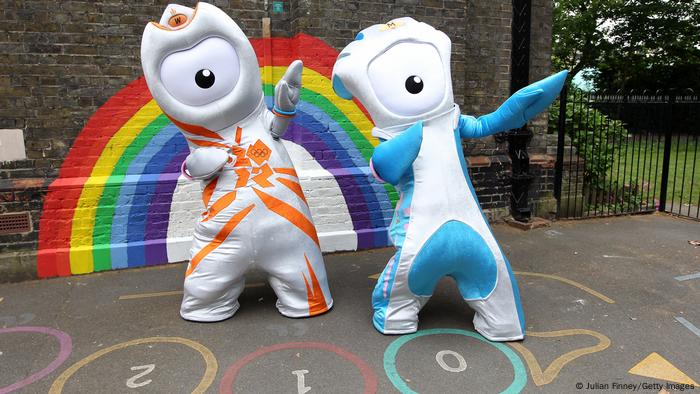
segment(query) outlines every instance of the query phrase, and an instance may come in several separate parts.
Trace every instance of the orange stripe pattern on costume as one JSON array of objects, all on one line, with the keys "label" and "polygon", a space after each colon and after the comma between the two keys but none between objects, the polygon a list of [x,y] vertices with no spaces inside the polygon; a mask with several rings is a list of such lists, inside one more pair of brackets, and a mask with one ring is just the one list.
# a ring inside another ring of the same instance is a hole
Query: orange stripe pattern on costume
[{"label": "orange stripe pattern on costume", "polygon": [[209,147],[215,147],[222,148],[227,150],[230,149],[230,146],[223,143],[216,142],[210,141],[187,138],[188,141],[198,146]]},{"label": "orange stripe pattern on costume", "polygon": [[250,176],[250,171],[244,168],[237,168],[234,170],[238,176],[238,178],[234,187],[237,189],[246,186],[249,178]]},{"label": "orange stripe pattern on costume", "polygon": [[309,316],[317,315],[326,312],[328,309],[322,290],[314,271],[306,255],[304,255],[309,272],[311,281],[311,287],[309,284],[305,274],[302,273],[306,288],[309,307]]},{"label": "orange stripe pattern on costume", "polygon": [[285,178],[276,178],[276,180],[288,188],[296,194],[301,200],[306,202],[306,200],[301,187],[299,183],[293,181]]},{"label": "orange stripe pattern on costume", "polygon": [[242,129],[240,126],[236,128],[235,140],[236,144],[240,145],[241,141],[242,133]]},{"label": "orange stripe pattern on costume", "polygon": [[209,205],[210,200],[218,182],[218,176],[208,183],[203,192],[202,196],[205,209],[207,209]]},{"label": "orange stripe pattern on costume", "polygon": [[200,126],[192,125],[187,124],[179,121],[170,116],[166,113],[165,115],[178,127],[182,130],[186,131],[188,133],[212,139],[223,140],[223,138],[217,133]]},{"label": "orange stripe pattern on costume", "polygon": [[211,207],[208,211],[206,217],[201,222],[205,222],[216,216],[220,212],[231,204],[236,198],[236,192],[232,191],[227,193],[218,199]]},{"label": "orange stripe pattern on costume", "polygon": [[236,227],[248,214],[255,206],[255,204],[251,204],[251,205],[239,212],[230,219],[222,229],[209,244],[200,250],[191,260],[185,275],[186,277],[190,275],[201,261],[203,259],[212,251],[222,244],[230,234]]},{"label": "orange stripe pattern on costume", "polygon": [[281,168],[277,167],[279,168],[274,168],[274,170],[276,173],[298,177],[296,172],[294,168]]},{"label": "orange stripe pattern on costume", "polygon": [[254,191],[267,208],[284,218],[293,224],[312,239],[318,246],[319,242],[313,223],[308,219],[298,210],[285,202],[280,200],[257,189],[253,188]]},{"label": "orange stripe pattern on costume", "polygon": [[249,159],[245,157],[246,153],[246,151],[242,148],[235,146],[231,148],[231,152],[238,158],[234,164],[236,166],[251,166],[251,163]]},{"label": "orange stripe pattern on costume", "polygon": [[271,187],[273,186],[273,184],[269,182],[268,178],[273,174],[272,170],[267,163],[265,165],[261,167],[261,173],[253,177],[253,180],[260,186],[264,188]]}]

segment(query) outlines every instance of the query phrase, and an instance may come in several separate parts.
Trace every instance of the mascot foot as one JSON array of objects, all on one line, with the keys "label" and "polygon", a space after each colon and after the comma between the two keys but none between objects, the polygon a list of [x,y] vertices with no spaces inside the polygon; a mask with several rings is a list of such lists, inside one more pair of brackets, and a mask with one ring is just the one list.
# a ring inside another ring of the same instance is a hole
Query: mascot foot
[{"label": "mascot foot", "polygon": [[376,311],[372,321],[376,330],[385,335],[395,335],[410,334],[416,332],[418,328],[418,320],[393,320],[385,319],[383,311]]},{"label": "mascot foot", "polygon": [[190,310],[186,310],[183,305],[181,309],[180,314],[184,320],[196,322],[217,322],[232,318],[241,306],[237,300],[233,305],[224,307]]},{"label": "mascot foot", "polygon": [[326,303],[325,301],[308,307],[302,308],[293,308],[289,306],[285,305],[278,300],[276,306],[280,314],[286,317],[293,318],[304,318],[317,316],[326,313],[332,309],[333,305],[333,300],[331,299]]},{"label": "mascot foot", "polygon": [[524,333],[518,321],[508,322],[507,321],[499,324],[492,322],[489,325],[484,318],[477,313],[474,318],[474,326],[477,332],[487,339],[494,342],[499,342],[518,341],[524,339]]}]

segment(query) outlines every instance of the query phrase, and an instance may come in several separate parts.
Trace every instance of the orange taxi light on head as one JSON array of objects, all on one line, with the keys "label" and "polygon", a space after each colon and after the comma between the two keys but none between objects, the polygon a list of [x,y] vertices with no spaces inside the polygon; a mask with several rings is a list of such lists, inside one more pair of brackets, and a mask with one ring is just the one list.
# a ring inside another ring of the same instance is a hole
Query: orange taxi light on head
[{"label": "orange taxi light on head", "polygon": [[168,25],[172,28],[177,28],[181,27],[187,23],[188,19],[187,15],[181,13],[177,13],[176,9],[171,9],[172,16],[170,17],[168,21]]}]

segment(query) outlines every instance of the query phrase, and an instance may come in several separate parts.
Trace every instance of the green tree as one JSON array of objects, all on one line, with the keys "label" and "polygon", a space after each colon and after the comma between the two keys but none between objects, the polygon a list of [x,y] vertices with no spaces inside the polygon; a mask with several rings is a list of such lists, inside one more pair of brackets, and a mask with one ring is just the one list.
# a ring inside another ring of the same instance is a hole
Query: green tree
[{"label": "green tree", "polygon": [[570,79],[580,71],[587,68],[597,67],[601,58],[605,52],[610,50],[611,43],[606,39],[614,13],[614,9],[622,4],[622,0],[554,0],[553,31],[553,43],[552,58],[554,66],[558,69],[568,69]]},{"label": "green tree", "polygon": [[691,88],[700,93],[700,0],[627,0],[621,8],[615,11],[615,22],[611,27],[609,41],[613,44],[602,54],[595,81],[598,87],[610,89],[661,90]]},{"label": "green tree", "polygon": [[675,88],[690,88],[700,92],[700,1],[696,0],[554,0],[553,48],[552,59],[556,67],[569,69],[572,76],[585,68],[593,68],[597,70],[593,78],[598,89],[646,89],[651,90]]}]

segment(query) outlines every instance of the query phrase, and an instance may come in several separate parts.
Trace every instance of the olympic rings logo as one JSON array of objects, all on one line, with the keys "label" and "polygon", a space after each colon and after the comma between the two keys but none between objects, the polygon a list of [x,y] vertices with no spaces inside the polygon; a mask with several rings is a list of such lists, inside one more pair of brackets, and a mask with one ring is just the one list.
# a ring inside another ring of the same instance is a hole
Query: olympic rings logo
[{"label": "olympic rings logo", "polygon": [[251,157],[262,158],[263,158],[267,157],[270,153],[269,149],[267,148],[251,148],[248,153]]}]

